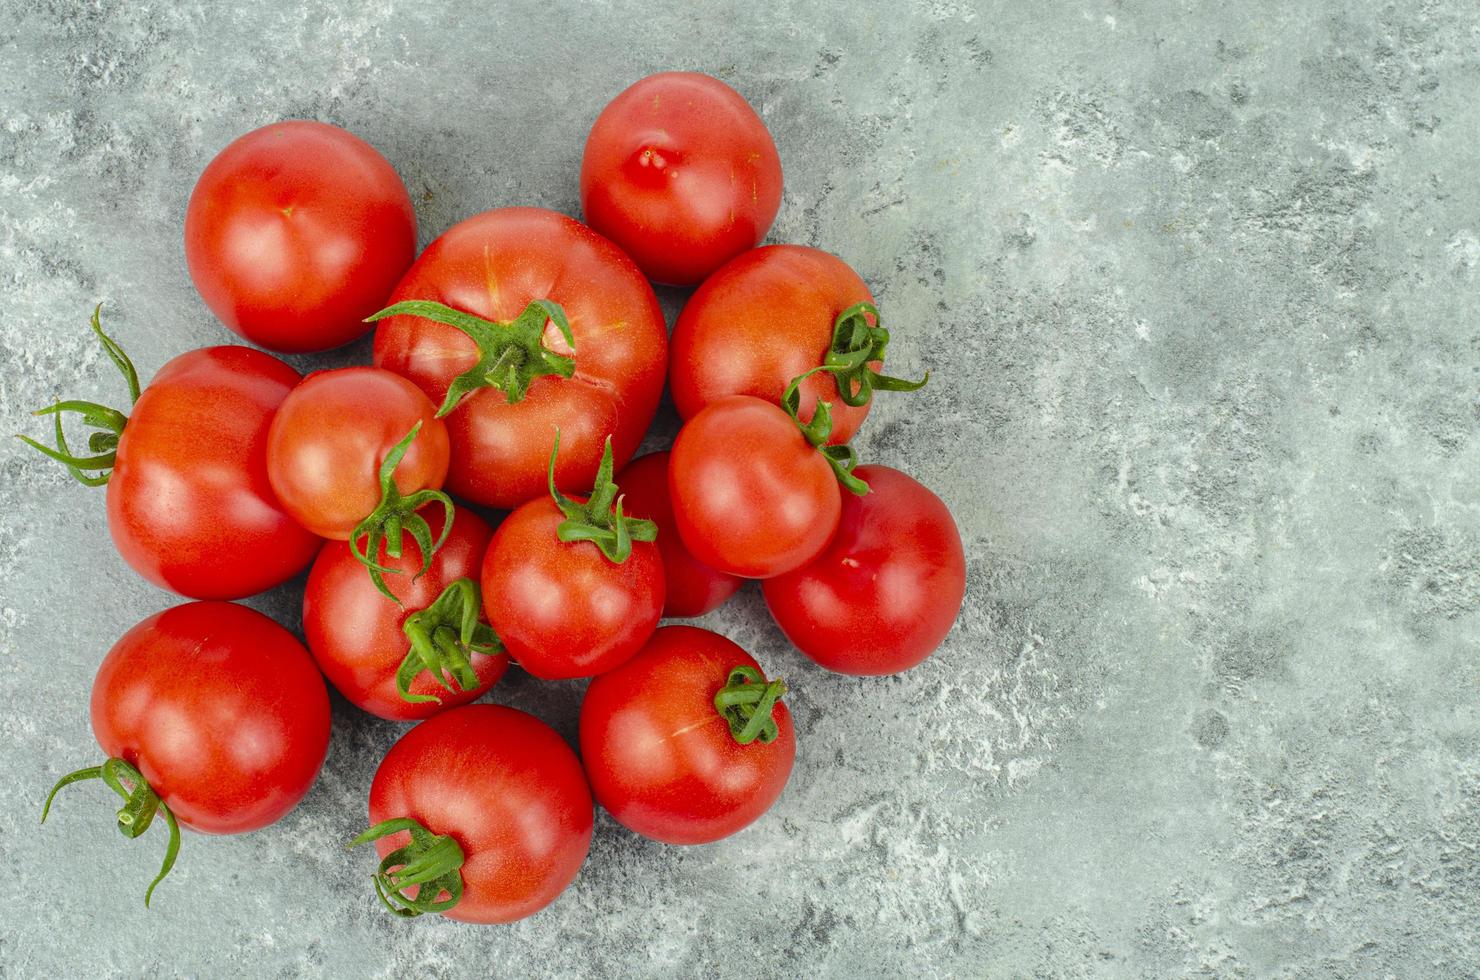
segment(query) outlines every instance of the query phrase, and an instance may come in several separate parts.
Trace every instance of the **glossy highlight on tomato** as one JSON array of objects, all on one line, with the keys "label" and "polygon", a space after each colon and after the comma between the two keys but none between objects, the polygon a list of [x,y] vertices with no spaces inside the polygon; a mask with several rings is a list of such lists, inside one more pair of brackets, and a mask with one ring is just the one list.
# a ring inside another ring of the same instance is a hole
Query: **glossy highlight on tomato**
[{"label": "glossy highlight on tomato", "polygon": [[[657,299],[635,264],[611,242],[564,215],[536,208],[506,208],[479,214],[452,227],[426,249],[393,292],[390,302],[432,301],[497,325],[513,323],[537,301],[556,303],[568,320],[573,346],[552,321],[544,324],[543,349],[574,361],[571,377],[550,374],[535,377],[513,402],[498,386],[476,389],[445,415],[453,451],[446,489],[472,502],[508,510],[545,493],[545,469],[558,427],[563,443],[555,479],[562,489],[583,493],[594,481],[606,437],[611,436],[618,467],[635,451],[656,411],[667,369],[667,332]],[[375,337],[374,364],[412,380],[439,406],[443,405],[453,381],[479,364],[479,348],[472,337],[455,327],[420,316],[394,315],[380,321]],[[501,385],[503,374],[491,371],[480,383]]]},{"label": "glossy highlight on tomato", "polygon": [[[453,840],[461,857],[445,862],[460,892],[455,904],[441,913],[449,918],[472,923],[505,923],[528,917],[553,902],[575,878],[589,850],[593,826],[593,800],[578,758],[553,729],[528,714],[502,706],[473,705],[456,708],[415,726],[392,747],[375,774],[368,801],[371,830],[390,820],[413,820],[429,835]],[[373,839],[382,858],[413,842],[409,832],[399,831]],[[390,894],[396,889],[396,869],[383,866],[377,881]],[[423,886],[409,885],[409,898],[427,903],[437,896],[420,896]]]},{"label": "glossy highlight on tomato", "polygon": [[735,643],[715,633],[689,626],[661,627],[634,658],[590,683],[580,713],[580,748],[595,798],[616,820],[637,833],[668,844],[700,844],[722,839],[748,826],[769,809],[780,796],[794,765],[797,744],[788,707],[778,699],[770,709],[771,736],[740,745],[726,716],[717,709],[715,699],[737,666],[760,672],[757,662]]},{"label": "glossy highlight on tomato", "polygon": [[953,624],[964,598],[966,567],[959,533],[948,509],[934,493],[904,473],[886,466],[864,465],[855,471],[872,489],[865,497],[845,494],[837,533],[816,561],[763,583],[764,598],[775,620],[795,646],[820,665],[844,673],[866,675],[892,674],[916,666],[938,648]]},{"label": "glossy highlight on tomato", "polygon": [[406,188],[387,160],[364,140],[336,126],[304,119],[275,123],[240,136],[218,154],[204,170],[191,195],[185,219],[185,251],[190,274],[207,305],[226,326],[253,343],[282,352],[319,351],[341,346],[368,331],[363,319],[378,309],[415,256],[416,218]]},{"label": "glossy highlight on tomato", "polygon": [[653,281],[689,286],[702,280],[729,259],[761,242],[775,219],[781,201],[782,169],[776,146],[762,120],[739,93],[716,78],[695,72],[664,72],[641,79],[614,98],[597,117],[585,145],[580,176],[581,208],[588,224],[623,248]]}]

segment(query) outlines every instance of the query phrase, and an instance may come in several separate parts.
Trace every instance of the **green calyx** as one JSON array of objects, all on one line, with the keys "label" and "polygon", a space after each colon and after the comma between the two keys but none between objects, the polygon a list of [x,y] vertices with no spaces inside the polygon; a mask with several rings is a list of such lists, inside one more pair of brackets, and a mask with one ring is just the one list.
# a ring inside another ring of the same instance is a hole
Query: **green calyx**
[{"label": "green calyx", "polygon": [[570,378],[575,372],[575,358],[550,352],[542,343],[546,322],[554,322],[573,352],[576,344],[563,308],[552,300],[538,299],[530,302],[515,320],[508,322],[490,321],[435,301],[414,300],[397,303],[368,317],[366,323],[401,315],[416,316],[453,327],[470,337],[477,345],[479,357],[475,366],[454,379],[437,414],[438,418],[447,415],[468,395],[482,387],[502,390],[509,404],[522,401],[533,378],[551,375]]},{"label": "green calyx", "polygon": [[[918,390],[928,382],[929,373],[916,382],[878,373],[870,366],[872,362],[883,360],[889,340],[889,332],[881,326],[878,309],[872,303],[860,302],[842,311],[835,320],[832,342],[823,364],[834,373],[840,398],[848,406],[861,407],[869,403],[873,390],[904,391]],[[873,323],[867,318],[872,315]]]},{"label": "green calyx", "polygon": [[[398,558],[402,555],[403,531],[410,534],[419,546],[423,564],[415,577],[419,577],[428,570],[435,553],[448,538],[454,519],[454,506],[450,496],[439,490],[425,489],[404,496],[395,483],[394,472],[423,425],[419,421],[406,436],[388,452],[381,464],[378,475],[382,496],[377,508],[353,529],[349,541],[351,552],[368,570],[377,589],[388,598],[400,604],[385,583],[384,574],[401,572],[375,561],[383,542],[387,557]],[[430,526],[418,509],[431,502],[438,502],[446,510],[441,534],[434,543]]]},{"label": "green calyx", "polygon": [[566,519],[557,526],[557,536],[561,542],[589,541],[595,544],[606,558],[616,564],[623,564],[631,554],[633,542],[654,542],[659,530],[653,521],[625,516],[619,489],[612,479],[614,466],[611,438],[607,438],[592,493],[585,503],[576,503],[563,496],[556,486],[554,475],[560,437],[557,429],[548,467],[548,483],[551,497]]},{"label": "green calyx", "polygon": [[762,743],[769,744],[778,737],[779,730],[772,714],[775,705],[787,691],[784,681],[779,678],[768,681],[760,670],[748,665],[742,664],[730,669],[725,685],[714,696],[714,707],[728,723],[732,737],[738,744],[747,745],[759,738]]},{"label": "green calyx", "polygon": [[853,474],[858,462],[856,452],[851,445],[831,446],[826,443],[832,431],[831,403],[818,398],[811,421],[803,423],[798,416],[800,401],[799,385],[807,378],[821,371],[834,372],[833,368],[822,366],[810,370],[792,380],[783,393],[781,406],[793,420],[804,437],[828,462],[840,483],[853,494],[862,495],[869,493],[868,484]]},{"label": "green calyx", "polygon": [[161,869],[146,890],[144,904],[149,907],[154,889],[168,875],[177,858],[180,842],[180,833],[177,821],[169,807],[161,801],[138,770],[120,758],[110,758],[101,765],[78,770],[63,777],[55,784],[46,798],[41,819],[44,825],[55,796],[64,786],[89,779],[101,779],[125,801],[117,813],[118,827],[123,836],[130,839],[138,838],[146,832],[157,814],[163,814],[168,830],[168,843]]},{"label": "green calyx", "polygon": [[[460,870],[466,859],[462,850],[453,837],[434,834],[412,818],[397,818],[372,826],[357,836],[347,846],[352,848],[403,831],[410,832],[410,843],[393,851],[381,861],[373,878],[375,890],[382,903],[395,915],[409,919],[431,912],[444,912],[454,907],[462,897],[463,883]],[[408,894],[408,889],[415,888],[415,895]]]},{"label": "green calyx", "polygon": [[[96,403],[76,400],[63,400],[35,412],[37,416],[52,415],[56,447],[49,447],[25,435],[17,435],[23,442],[64,465],[75,479],[87,486],[99,486],[107,483],[116,460],[118,442],[129,417],[122,412]],[[90,323],[105,352],[123,376],[129,389],[132,404],[140,397],[140,387],[136,369],[122,347],[102,330],[100,323],[101,303],[94,310]],[[67,412],[79,415],[85,424],[96,429],[89,434],[87,445],[90,455],[76,455],[69,446],[64,433],[63,417]]]},{"label": "green calyx", "polygon": [[408,651],[396,674],[396,685],[401,698],[410,703],[442,702],[437,696],[412,694],[409,689],[412,682],[423,672],[428,672],[443,687],[451,693],[454,681],[462,692],[470,692],[477,688],[479,679],[471,663],[472,654],[493,656],[504,652],[503,645],[490,626],[479,621],[481,598],[479,586],[470,578],[464,577],[449,584],[431,605],[406,617],[402,629],[410,644]]}]

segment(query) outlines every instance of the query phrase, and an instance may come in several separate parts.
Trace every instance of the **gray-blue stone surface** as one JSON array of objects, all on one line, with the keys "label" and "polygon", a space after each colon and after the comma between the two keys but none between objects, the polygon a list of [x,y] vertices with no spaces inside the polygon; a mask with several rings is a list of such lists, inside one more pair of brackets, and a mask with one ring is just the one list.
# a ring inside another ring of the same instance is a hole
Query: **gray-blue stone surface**
[{"label": "gray-blue stone surface", "polygon": [[[402,730],[335,702],[334,738],[322,779],[299,808],[274,828],[234,839],[187,835],[177,871],[142,908],[164,838],[124,842],[99,784],[72,789],[38,829],[40,799],[59,773],[97,760],[86,704],[98,659],[128,626],[177,600],[133,575],[109,545],[102,498],[15,442],[0,458],[0,850],[0,976],[998,976],[1459,977],[1480,974],[1480,191],[1480,7],[1466,0],[1014,3],[701,0],[691,3],[92,3],[0,1],[0,406],[6,431],[44,432],[26,413],[61,395],[116,399],[121,387],[85,329],[94,302],[148,376],[175,353],[230,340],[188,282],[180,236],[194,176],[236,134],[286,116],[344,124],[386,153],[413,191],[423,244],[459,219],[492,206],[529,203],[578,214],[576,173],[586,130],[606,99],[643,74],[677,66],[716,73],[748,97],[774,132],[786,169],[786,196],[771,238],[838,252],[872,285],[891,330],[894,374],[934,373],[922,394],[880,397],[857,445],[864,458],[908,469],[955,510],[969,554],[969,596],[954,633],[930,662],[899,678],[857,679],[825,674],[788,647],[752,587],[707,621],[792,683],[801,759],[778,806],[752,829],[717,845],[680,850],[640,840],[602,815],[585,871],[552,908],[509,928],[391,919],[370,893],[370,855],[347,852],[376,763]],[[572,738],[582,685],[537,683],[515,672],[490,697],[533,711]],[[302,581],[251,602],[296,628]],[[366,360],[365,342],[298,367]],[[665,445],[676,425],[666,408],[649,446]]]}]

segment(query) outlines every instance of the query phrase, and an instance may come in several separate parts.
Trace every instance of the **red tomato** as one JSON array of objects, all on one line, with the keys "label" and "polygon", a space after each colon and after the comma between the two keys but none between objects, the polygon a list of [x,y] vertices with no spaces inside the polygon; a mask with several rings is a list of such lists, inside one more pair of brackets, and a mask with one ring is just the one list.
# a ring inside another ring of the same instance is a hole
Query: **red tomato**
[{"label": "red tomato", "polygon": [[[732,835],[765,813],[780,795],[791,772],[797,750],[789,709],[776,698],[786,689],[778,680],[767,685],[756,661],[739,646],[715,633],[685,625],[659,628],[638,656],[590,682],[580,714],[580,748],[596,800],[626,827],[649,838],[671,844],[704,844]],[[716,696],[723,689],[742,701],[726,714],[716,706]],[[756,713],[759,736],[742,745],[743,724]],[[731,675],[737,667],[753,671],[749,679]]]},{"label": "red tomato", "polygon": [[778,403],[791,380],[823,364],[847,367],[840,380],[832,371],[817,372],[800,383],[800,418],[810,421],[819,398],[832,403],[832,444],[849,443],[868,413],[873,389],[912,390],[924,385],[878,374],[888,342],[866,283],[848,266],[830,253],[798,245],[773,245],[746,252],[725,265],[696,290],[683,309],[673,331],[670,387],[677,411],[686,420],[720,398],[741,393]]},{"label": "red tomato", "polygon": [[[458,496],[493,507],[509,509],[544,493],[546,464],[558,426],[566,450],[557,470],[557,484],[572,491],[592,486],[607,435],[612,437],[619,466],[635,451],[656,411],[666,371],[667,332],[659,305],[638,269],[610,242],[564,215],[528,207],[489,211],[459,223],[430,245],[394,291],[392,302],[430,300],[485,320],[489,337],[505,338],[514,332],[508,326],[533,315],[530,345],[510,352],[521,378],[514,391],[477,389],[446,416],[454,452],[447,487]],[[505,373],[486,359],[480,368],[479,344],[458,328],[420,316],[398,315],[382,320],[375,336],[374,364],[410,378],[441,406],[454,380],[477,367],[468,383],[508,385]],[[530,305],[540,299],[559,305],[569,323],[575,350],[542,311]],[[574,358],[573,376],[563,378],[544,363]]]},{"label": "red tomato", "polygon": [[117,787],[128,802],[120,813],[120,829],[131,838],[146,830],[157,809],[171,825],[171,846],[160,879],[168,872],[179,840],[173,821],[202,833],[227,834],[256,830],[277,821],[301,800],[317,777],[326,755],[330,731],[330,706],[324,683],[306,650],[288,631],[252,609],[225,602],[194,602],[152,615],[125,634],[103,659],[92,690],[91,715],[95,737],[110,760],[107,773],[84,769],[59,783],[57,789],[74,779],[122,774],[132,785]]},{"label": "red tomato", "polygon": [[[503,676],[509,660],[485,623],[480,631],[470,625],[480,617],[482,609],[477,579],[492,532],[488,524],[472,512],[458,507],[448,537],[431,561],[425,574],[416,575],[423,562],[420,549],[408,533],[401,558],[389,558],[382,549],[377,561],[402,573],[385,579],[397,602],[388,601],[371,582],[346,542],[327,542],[312,567],[304,596],[303,629],[315,659],[332,684],[353,704],[382,718],[400,721],[421,720],[450,707],[475,701]],[[418,647],[445,668],[435,675],[422,658],[408,656],[415,634]],[[414,675],[407,689],[415,700],[405,698],[397,685],[401,672]]]},{"label": "red tomato", "polygon": [[748,578],[768,578],[807,564],[821,552],[837,527],[841,506],[839,483],[826,458],[811,445],[785,411],[774,404],[747,396],[733,396],[715,402],[685,423],[670,452],[669,479],[674,521],[685,547],[701,562],[724,572]]},{"label": "red tomato", "polygon": [[823,667],[850,674],[879,675],[903,671],[923,661],[942,643],[960,610],[965,590],[965,561],[959,533],[948,509],[931,491],[901,471],[870,464],[855,471],[872,489],[865,497],[845,493],[838,531],[825,551],[811,564],[763,583],[765,599],[777,623],[800,650]]},{"label": "red tomato", "polygon": [[379,308],[415,255],[416,219],[406,188],[389,163],[369,144],[341,128],[313,121],[286,121],[252,131],[234,141],[210,162],[192,192],[185,218],[186,257],[190,274],[207,305],[232,330],[260,346],[287,352],[319,351],[343,345],[368,330],[363,319]]},{"label": "red tomato", "polygon": [[782,194],[782,169],[776,147],[765,125],[742,96],[721,81],[697,72],[663,72],[640,80],[613,99],[598,116],[585,146],[580,179],[582,209],[588,224],[620,245],[652,280],[689,286],[704,279],[724,262],[761,242],[776,217]]},{"label": "red tomato", "polygon": [[[417,725],[394,745],[376,772],[368,800],[371,828],[355,842],[374,840],[382,859],[409,845],[413,849],[393,862],[382,861],[376,889],[404,915],[438,910],[451,919],[475,923],[506,923],[529,916],[548,905],[573,881],[588,852],[593,830],[593,807],[589,789],[576,755],[551,728],[526,713],[502,706],[474,705],[457,708]],[[410,863],[431,873],[426,885],[400,885],[400,875]],[[416,829],[409,831],[381,826],[392,821],[415,821]]]},{"label": "red tomato", "polygon": [[445,425],[435,417],[435,407],[415,385],[392,373],[368,367],[353,367],[310,374],[283,402],[271,424],[267,446],[267,467],[272,486],[286,509],[300,524],[322,537],[344,541],[382,503],[382,490],[378,472],[387,455],[419,424],[420,429],[394,471],[394,486],[404,497],[443,486],[449,463],[449,443]]},{"label": "red tomato", "polygon": [[618,492],[611,480],[611,449],[609,445],[590,501],[568,501],[551,486],[551,496],[520,505],[498,528],[485,557],[481,578],[487,617],[509,652],[527,672],[544,679],[563,679],[601,674],[632,656],[652,634],[662,614],[665,589],[663,559],[653,541],[658,529],[650,522],[637,521],[611,509]]},{"label": "red tomato", "polygon": [[657,452],[632,460],[619,474],[617,481],[623,491],[626,512],[635,517],[651,519],[660,530],[656,542],[662,559],[666,586],[663,613],[666,617],[696,617],[712,611],[729,599],[744,583],[739,577],[715,570],[694,558],[684,545],[675,528],[668,484],[669,452]]},{"label": "red tomato", "polygon": [[223,346],[192,351],[168,361],[140,396],[134,367],[117,343],[103,334],[95,311],[92,324],[107,353],[122,372],[136,401],[129,415],[86,402],[64,402],[43,411],[59,419],[64,412],[75,412],[97,428],[88,442],[97,455],[74,456],[58,428],[56,450],[26,438],[27,443],[68,464],[75,477],[89,485],[107,483],[108,528],[118,550],[130,566],[154,584],[193,598],[228,599],[253,595],[290,579],[310,563],[320,541],[290,518],[275,497],[268,479],[265,450],[269,425],[276,409],[301,378],[294,369],[269,355],[245,347]]}]

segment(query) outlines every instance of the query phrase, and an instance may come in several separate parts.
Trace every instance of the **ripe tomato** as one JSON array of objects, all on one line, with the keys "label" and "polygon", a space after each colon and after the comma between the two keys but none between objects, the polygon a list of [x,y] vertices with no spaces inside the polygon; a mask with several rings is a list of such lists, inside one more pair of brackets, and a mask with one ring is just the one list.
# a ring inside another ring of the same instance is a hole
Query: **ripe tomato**
[{"label": "ripe tomato", "polygon": [[931,491],[901,471],[870,464],[854,471],[872,488],[867,496],[845,495],[837,534],[816,561],[763,583],[765,599],[773,617],[795,646],[819,665],[848,674],[879,675],[903,671],[923,661],[941,644],[960,610],[965,590],[965,560],[959,533],[948,509]]},{"label": "ripe tomato", "polygon": [[331,683],[353,704],[380,717],[398,721],[418,720],[478,698],[503,676],[509,659],[486,623],[478,623],[483,609],[477,579],[492,530],[478,515],[459,507],[445,542],[432,559],[425,574],[416,575],[423,562],[419,546],[407,535],[401,558],[390,558],[382,549],[377,561],[402,573],[386,580],[396,602],[388,601],[369,580],[346,542],[326,542],[310,572],[304,598],[303,627],[312,654]]},{"label": "ripe tomato", "polygon": [[653,541],[658,532],[654,523],[625,516],[612,479],[612,449],[608,442],[592,496],[588,501],[571,501],[558,492],[553,479],[555,453],[550,457],[549,496],[520,505],[497,529],[485,557],[481,578],[487,617],[510,653],[527,672],[546,680],[598,675],[634,655],[656,628],[663,609],[665,584],[662,557]]},{"label": "ripe tomato", "polygon": [[644,836],[670,844],[705,844],[736,833],[769,809],[782,792],[793,766],[797,747],[788,707],[778,699],[786,690],[781,680],[766,681],[755,660],[736,644],[712,632],[686,625],[660,628],[637,656],[590,683],[580,712],[580,748],[595,798],[619,823]]},{"label": "ripe tomato", "polygon": [[334,125],[302,120],[281,122],[245,134],[223,149],[204,170],[191,195],[185,219],[185,249],[190,274],[207,305],[229,328],[254,343],[278,351],[301,352],[325,350],[345,344],[366,332],[364,318],[379,308],[416,253],[416,219],[406,188],[389,163],[368,143]]},{"label": "ripe tomato", "polygon": [[668,617],[693,617],[703,615],[719,607],[741,587],[743,580],[736,576],[715,570],[696,559],[684,545],[676,530],[670,498],[668,480],[669,453],[665,451],[646,455],[630,462],[619,474],[617,481],[623,491],[626,512],[635,517],[651,519],[659,530],[656,542],[662,559],[666,586],[663,614]]},{"label": "ripe tomato", "polygon": [[369,797],[370,829],[355,839],[355,845],[373,840],[382,860],[374,882],[383,902],[400,916],[439,912],[454,920],[476,923],[506,923],[530,916],[552,902],[575,877],[588,852],[594,826],[591,795],[576,755],[551,728],[528,714],[502,706],[474,705],[456,708],[415,726],[392,747],[375,774]]},{"label": "ripe tomato", "polygon": [[[656,411],[666,372],[667,334],[660,307],[637,267],[610,242],[568,217],[540,209],[510,208],[482,213],[453,227],[428,247],[396,289],[375,336],[374,364],[411,379],[446,412],[453,451],[447,489],[465,499],[506,510],[541,495],[555,427],[562,431],[566,452],[557,471],[558,485],[573,491],[592,486],[606,437],[611,435],[619,465],[635,451]],[[569,338],[560,327],[568,321]]]},{"label": "ripe tomato", "polygon": [[664,72],[639,80],[612,100],[597,118],[585,145],[580,180],[582,209],[588,224],[620,245],[652,280],[678,285],[696,284],[732,257],[760,243],[777,215],[782,194],[782,170],[776,147],[766,127],[742,96],[718,79],[692,72]]},{"label": "ripe tomato", "polygon": [[[283,401],[270,426],[267,444],[267,468],[272,487],[285,508],[304,527],[326,539],[350,541],[352,554],[371,569],[373,582],[388,596],[380,574],[387,570],[371,560],[385,540],[390,557],[400,557],[402,536],[388,532],[402,526],[422,543],[423,571],[441,542],[432,542],[428,523],[416,510],[435,499],[451,514],[452,502],[441,490],[449,465],[449,444],[445,425],[435,417],[435,408],[415,385],[392,373],[369,367],[353,367],[311,374]],[[444,538],[451,526],[444,521]]]},{"label": "ripe tomato", "polygon": [[683,425],[671,451],[669,481],[674,520],[684,545],[699,561],[721,571],[748,578],[768,578],[807,564],[821,552],[837,527],[841,506],[838,478],[846,478],[846,469],[821,452],[793,417],[777,405],[749,396],[732,396],[713,403]]},{"label": "ripe tomato", "polygon": [[824,251],[797,245],[772,245],[746,252],[726,264],[700,286],[686,304],[673,330],[670,384],[676,409],[685,420],[720,398],[741,393],[778,403],[791,380],[825,363],[843,370],[817,372],[801,382],[799,417],[810,421],[819,398],[832,403],[832,445],[850,442],[869,411],[872,390],[913,390],[924,385],[878,374],[890,335],[882,328],[867,285],[845,262]]},{"label": "ripe tomato", "polygon": [[[300,379],[296,371],[274,357],[245,347],[225,346],[191,351],[167,362],[141,396],[133,364],[116,342],[102,333],[97,310],[91,322],[107,353],[123,374],[135,401],[129,415],[88,402],[64,401],[41,411],[55,417],[56,449],[22,436],[27,443],[65,464],[77,479],[88,485],[107,484],[107,509],[110,534],[125,561],[153,584],[193,598],[228,599],[252,595],[287,581],[309,564],[320,541],[297,524],[280,505],[269,484],[265,454],[268,428],[275,411]],[[98,429],[89,438],[90,457],[73,454],[61,430],[61,416],[70,411]]]},{"label": "ripe tomato", "polygon": [[127,632],[104,657],[93,685],[90,716],[97,741],[110,760],[102,766],[75,772],[59,781],[46,805],[61,787],[81,779],[102,778],[127,801],[119,813],[119,829],[130,838],[142,835],[158,812],[164,814],[171,836],[164,867],[148,892],[170,871],[179,843],[177,823],[203,833],[232,834],[256,830],[277,821],[300,801],[314,782],[326,756],[330,731],[330,705],[324,683],[306,650],[288,631],[256,611],[226,602],[193,602],[152,615]]}]

